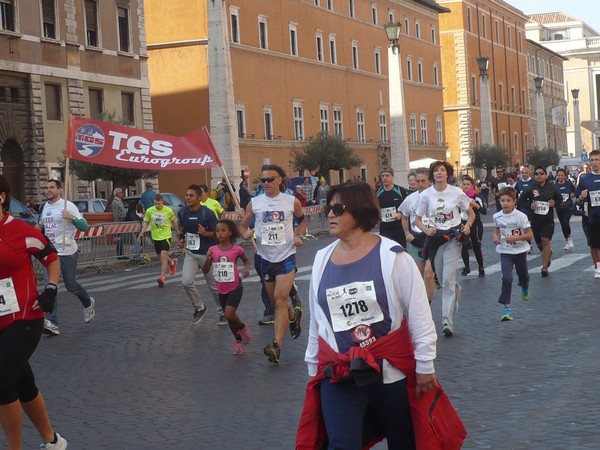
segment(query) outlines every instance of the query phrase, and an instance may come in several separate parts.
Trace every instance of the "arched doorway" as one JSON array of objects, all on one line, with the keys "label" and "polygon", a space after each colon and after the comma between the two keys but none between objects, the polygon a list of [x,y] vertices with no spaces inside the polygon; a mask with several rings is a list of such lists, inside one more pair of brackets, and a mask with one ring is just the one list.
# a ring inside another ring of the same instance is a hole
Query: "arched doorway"
[{"label": "arched doorway", "polygon": [[3,174],[9,183],[11,188],[11,196],[20,200],[24,201],[24,167],[23,152],[21,147],[14,139],[7,139],[3,144],[0,153],[0,159],[3,164]]}]

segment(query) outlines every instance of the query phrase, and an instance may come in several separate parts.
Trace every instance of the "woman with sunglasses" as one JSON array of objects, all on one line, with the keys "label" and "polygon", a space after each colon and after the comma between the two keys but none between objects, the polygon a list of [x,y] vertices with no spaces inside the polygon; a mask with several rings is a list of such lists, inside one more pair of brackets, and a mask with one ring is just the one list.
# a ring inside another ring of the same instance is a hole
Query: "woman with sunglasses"
[{"label": "woman with sunglasses", "polygon": [[[296,448],[322,448],[313,441],[312,426],[315,409],[322,409],[329,448],[362,449],[363,435],[363,419],[376,421],[387,440],[389,448],[414,448],[416,442],[408,399],[438,389],[434,368],[436,336],[423,280],[412,258],[394,241],[370,232],[379,220],[379,207],[375,192],[366,182],[351,182],[331,187],[324,208],[331,233],[337,240],[317,253],[313,267],[309,298],[311,313],[309,337],[305,358],[311,379],[297,437]],[[409,361],[410,370],[398,361]]]},{"label": "woman with sunglasses", "polygon": [[[56,250],[39,230],[9,215],[10,197],[10,187],[6,178],[0,175],[0,423],[5,435],[5,447],[9,450],[21,449],[22,431],[22,410],[28,416],[44,441],[41,449],[67,449],[67,441],[54,431],[48,416],[44,399],[37,387],[29,360],[36,349],[42,333],[44,320],[44,312],[52,312],[57,293],[57,285],[60,274],[60,263]],[[32,262],[32,255],[47,269],[48,282],[43,292],[38,295],[36,278]]]},{"label": "woman with sunglasses", "polygon": [[[454,330],[453,316],[458,307],[458,302],[462,286],[456,281],[456,272],[461,257],[462,241],[462,234],[469,235],[475,219],[475,214],[471,206],[471,200],[460,188],[449,185],[448,180],[453,176],[454,170],[452,165],[445,161],[435,161],[429,167],[429,175],[434,184],[420,194],[419,204],[416,211],[415,225],[429,236],[424,246],[427,247],[427,257],[433,261],[432,266],[441,285],[442,293],[442,312],[443,334],[447,337],[453,336]],[[465,211],[467,215],[465,223],[461,230],[461,219],[460,210]],[[428,225],[423,224],[422,219],[426,214],[428,218]]]}]

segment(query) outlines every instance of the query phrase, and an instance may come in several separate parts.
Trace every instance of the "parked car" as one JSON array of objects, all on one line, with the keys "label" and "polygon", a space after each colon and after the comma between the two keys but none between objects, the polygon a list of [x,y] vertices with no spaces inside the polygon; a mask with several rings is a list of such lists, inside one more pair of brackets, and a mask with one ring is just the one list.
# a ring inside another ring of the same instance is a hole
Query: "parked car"
[{"label": "parked car", "polygon": [[[161,195],[165,198],[165,205],[170,207],[176,215],[178,210],[186,205],[179,197],[172,193],[162,193],[161,191]],[[135,196],[129,196],[124,198],[123,201],[125,207],[128,212],[131,208],[135,209],[136,204],[140,203],[141,195]]]},{"label": "parked car", "polygon": [[104,212],[106,207],[107,202],[106,199],[100,198],[90,198],[88,199],[84,199],[74,200],[73,202],[81,213],[93,213]]},{"label": "parked car", "polygon": [[13,216],[22,220],[31,225],[35,225],[39,220],[39,214],[33,212],[26,207],[23,203],[16,199],[11,197],[10,202],[9,213]]}]

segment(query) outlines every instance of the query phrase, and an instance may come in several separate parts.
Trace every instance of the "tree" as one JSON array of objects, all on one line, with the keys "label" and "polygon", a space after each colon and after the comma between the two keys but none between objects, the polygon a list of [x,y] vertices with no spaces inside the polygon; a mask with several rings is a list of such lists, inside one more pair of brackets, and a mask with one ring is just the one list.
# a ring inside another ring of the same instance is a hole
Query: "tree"
[{"label": "tree", "polygon": [[351,146],[339,136],[335,135],[330,135],[325,132],[320,132],[315,136],[310,138],[305,148],[292,150],[293,158],[292,164],[295,170],[306,170],[314,175],[318,173],[322,176],[329,182],[329,170],[349,169],[360,166],[363,161],[355,152]]},{"label": "tree", "polygon": [[540,149],[536,147],[531,152],[528,158],[528,164],[534,167],[541,166],[545,168],[549,166],[554,166],[559,164],[560,160],[560,156],[557,151],[551,148],[544,148]]},{"label": "tree", "polygon": [[508,150],[502,147],[494,145],[485,144],[471,149],[469,153],[470,153],[471,162],[469,166],[479,169],[486,169],[488,177],[494,168],[500,166],[506,166],[510,159]]},{"label": "tree", "polygon": [[[139,169],[131,169],[100,165],[82,161],[71,159],[70,162],[69,172],[75,174],[80,180],[89,181],[103,180],[108,181],[112,181],[115,187],[126,188],[124,187],[135,185],[137,180],[145,178],[155,178],[159,172]],[[99,120],[107,122],[122,125],[126,125],[121,118],[117,118],[115,112],[110,113],[101,113]]]}]

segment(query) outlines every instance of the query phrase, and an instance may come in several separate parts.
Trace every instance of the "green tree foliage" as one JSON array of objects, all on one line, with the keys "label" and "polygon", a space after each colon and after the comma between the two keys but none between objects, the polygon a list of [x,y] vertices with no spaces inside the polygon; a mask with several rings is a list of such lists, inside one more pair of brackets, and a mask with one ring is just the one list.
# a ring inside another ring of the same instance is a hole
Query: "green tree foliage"
[{"label": "green tree foliage", "polygon": [[531,152],[528,159],[528,164],[534,167],[541,166],[545,168],[549,166],[558,165],[560,161],[560,156],[557,151],[551,148],[544,148],[540,149],[536,147]]},{"label": "green tree foliage", "polygon": [[471,149],[470,152],[471,163],[469,165],[477,169],[486,169],[488,176],[489,176],[494,168],[498,166],[506,166],[510,160],[508,150],[500,146],[485,144]]},{"label": "green tree foliage", "polygon": [[[115,187],[125,187],[134,185],[137,180],[145,178],[155,178],[159,172],[146,170],[122,168],[95,164],[77,160],[71,159],[69,165],[69,172],[76,175],[80,180],[89,181],[103,180],[106,181],[112,181]],[[122,125],[126,125],[121,118],[117,118],[116,114],[114,113],[103,113],[100,118],[101,121]]]},{"label": "green tree foliage", "polygon": [[360,166],[363,161],[355,152],[353,148],[339,136],[333,136],[321,131],[315,136],[310,138],[305,148],[301,149],[292,149],[293,157],[292,164],[295,170],[306,170],[314,175],[317,174],[323,175],[329,184],[329,170],[349,169]]}]

